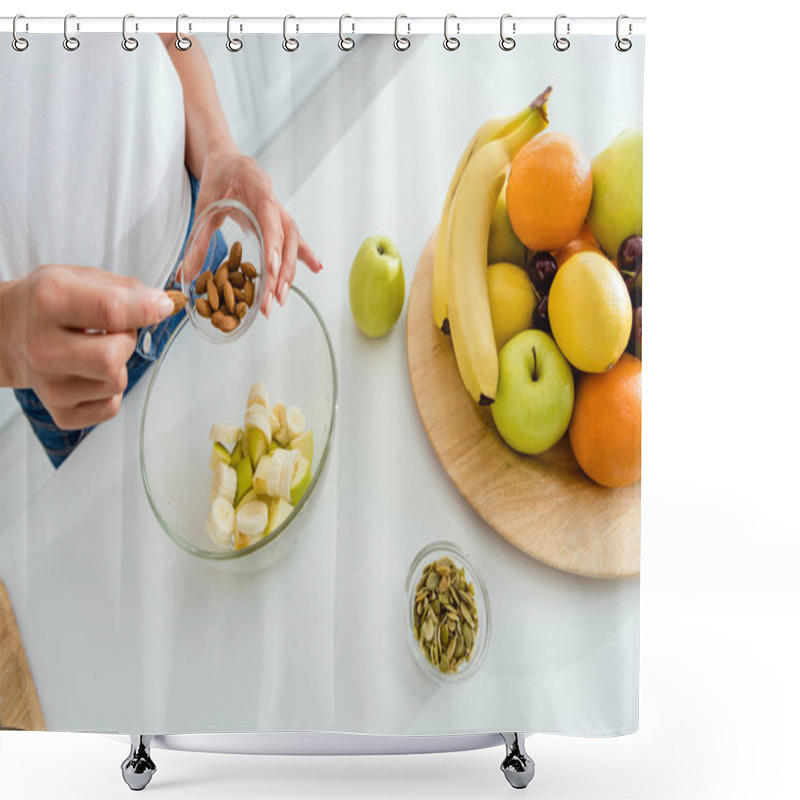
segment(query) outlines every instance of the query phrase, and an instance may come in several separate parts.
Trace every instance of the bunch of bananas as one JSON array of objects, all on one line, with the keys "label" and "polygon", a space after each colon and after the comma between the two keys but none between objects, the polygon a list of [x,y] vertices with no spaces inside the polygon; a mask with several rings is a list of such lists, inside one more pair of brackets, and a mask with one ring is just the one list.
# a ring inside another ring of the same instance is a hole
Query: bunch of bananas
[{"label": "bunch of bananas", "polygon": [[549,86],[528,107],[509,117],[489,120],[477,131],[462,154],[448,189],[437,234],[433,268],[433,314],[436,327],[451,336],[460,375],[467,390],[474,400],[483,406],[494,402],[498,379],[498,359],[490,310],[487,277],[487,249],[492,215],[512,159],[527,142],[548,126],[546,106],[551,90]]}]

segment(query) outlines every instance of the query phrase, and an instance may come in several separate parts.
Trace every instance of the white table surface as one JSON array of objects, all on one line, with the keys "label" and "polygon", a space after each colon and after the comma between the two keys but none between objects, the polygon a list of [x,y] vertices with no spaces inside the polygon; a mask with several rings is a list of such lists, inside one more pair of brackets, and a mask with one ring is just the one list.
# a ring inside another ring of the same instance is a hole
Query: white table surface
[{"label": "white table surface", "polygon": [[[297,284],[310,294],[328,323],[339,362],[340,394],[336,438],[326,480],[301,519],[295,549],[272,569],[251,575],[231,574],[185,553],[168,540],[149,509],[139,470],[138,431],[147,378],[132,389],[118,418],[94,431],[56,474],[45,468],[36,443],[20,419],[3,431],[1,572],[13,602],[48,726],[52,730],[162,733],[316,729],[395,734],[423,734],[518,730],[603,735],[629,732],[637,728],[639,580],[595,581],[562,574],[520,553],[485,525],[451,484],[425,436],[408,379],[404,314],[389,337],[371,342],[358,333],[347,309],[347,270],[363,237],[379,232],[396,240],[404,260],[408,291],[419,254],[436,221],[451,171],[469,134],[488,116],[518,108],[552,82],[551,127],[575,133],[591,156],[642,114],[634,67],[595,58],[608,43],[598,37],[567,65],[547,43],[521,42],[512,54],[500,53],[495,38],[465,42],[458,53],[446,54],[438,37],[416,41],[407,55],[384,46],[379,62],[355,51],[340,56],[362,66],[335,71],[311,103],[300,110],[261,156],[279,191],[326,267],[318,277],[300,271]],[[413,662],[403,625],[403,588],[408,568],[417,551],[434,539],[449,539],[465,547],[480,565],[491,596],[493,636],[486,660],[477,676],[459,686],[434,685]],[[310,38],[302,44],[307,58],[323,45]],[[319,163],[310,171],[299,162],[310,157]]]}]

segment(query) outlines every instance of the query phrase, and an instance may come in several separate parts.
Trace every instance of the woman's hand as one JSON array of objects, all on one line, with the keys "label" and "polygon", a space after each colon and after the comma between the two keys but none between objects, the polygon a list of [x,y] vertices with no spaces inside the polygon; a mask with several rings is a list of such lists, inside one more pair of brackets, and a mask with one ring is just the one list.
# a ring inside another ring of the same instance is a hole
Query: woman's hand
[{"label": "woman's hand", "polygon": [[44,264],[22,279],[0,285],[0,385],[18,388],[32,388],[61,429],[78,429],[105,421],[117,415],[128,379],[126,363],[136,347],[137,329],[159,322],[173,311],[173,303],[165,292],[148,288],[135,279],[112,274],[96,268]]},{"label": "woman's hand", "polygon": [[270,177],[253,158],[244,155],[233,146],[209,154],[204,161],[196,212],[196,217],[211,203],[224,198],[238,199],[253,212],[263,233],[267,270],[265,292],[261,306],[262,312],[269,318],[275,298],[283,306],[295,276],[297,259],[301,260],[313,272],[319,272],[323,266],[300,235],[296,224],[275,196]]}]

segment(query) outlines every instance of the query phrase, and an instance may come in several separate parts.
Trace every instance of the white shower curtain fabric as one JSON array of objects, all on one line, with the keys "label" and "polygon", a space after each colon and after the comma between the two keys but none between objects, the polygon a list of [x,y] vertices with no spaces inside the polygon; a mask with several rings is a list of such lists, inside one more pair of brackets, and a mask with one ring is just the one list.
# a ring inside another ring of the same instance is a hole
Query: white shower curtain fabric
[{"label": "white shower curtain fabric", "polygon": [[[52,469],[12,394],[3,389],[0,574],[12,601],[48,730],[131,733],[323,731],[401,735],[434,735],[516,731],[596,736],[627,735],[638,728],[639,571],[592,577],[532,553],[495,523],[452,472],[427,425],[411,372],[410,302],[458,160],[473,134],[489,119],[516,114],[549,86],[547,133],[569,133],[591,162],[620,134],[642,124],[643,42],[623,54],[612,36],[574,37],[568,52],[556,52],[549,36],[519,36],[514,51],[502,52],[495,36],[464,36],[457,52],[445,52],[440,36],[417,36],[403,53],[385,36],[357,36],[354,50],[342,53],[331,36],[304,36],[297,52],[286,53],[275,36],[250,36],[239,54],[227,51],[224,36],[202,35],[194,38],[206,53],[233,139],[270,174],[275,192],[325,267],[316,275],[298,263],[294,285],[309,298],[330,338],[337,391],[319,400],[336,404],[330,447],[321,466],[324,432],[314,430],[313,470],[323,470],[300,514],[290,522],[291,546],[280,559],[247,569],[251,557],[217,561],[188,552],[169,537],[142,478],[142,415],[155,369],[151,366],[126,396],[117,416],[93,429],[58,469]],[[3,281],[19,278],[40,264],[27,221],[53,219],[46,260],[108,268],[109,253],[120,270],[160,287],[174,266],[191,217],[189,176],[175,174],[173,152],[184,145],[180,86],[158,37],[141,35],[138,51],[124,52],[117,36],[85,35],[76,53],[63,50],[60,37],[41,35],[24,54],[2,47]],[[415,606],[405,591],[410,567],[419,552],[436,541],[452,541],[481,577],[488,603],[479,622],[489,634],[482,663],[462,681],[438,681],[409,632]],[[276,319],[301,340],[262,355],[287,382],[268,386],[270,402],[305,407],[310,426],[322,376],[312,370],[300,385],[290,375],[306,362],[282,363],[311,329],[297,321],[308,305],[294,293],[227,349],[241,369],[234,405],[243,412],[249,385],[263,375],[247,373],[248,358],[261,364],[259,333]],[[400,320],[380,339],[363,335],[351,307],[350,270],[364,240],[378,234],[397,246],[405,275]],[[197,405],[214,420],[242,425],[241,419],[218,419],[207,377],[188,371],[166,421],[176,429]],[[83,108],[96,119],[96,153],[69,139],[81,126],[50,91],[60,81],[69,97],[99,86],[105,94],[85,97]],[[211,441],[199,428],[187,451],[204,453],[194,473],[181,475],[184,494],[208,511]],[[20,142],[14,119],[37,98],[18,95],[27,70],[35,74],[46,102],[34,114],[50,134]],[[603,508],[621,490],[602,486],[575,467],[570,473]],[[106,78],[117,75],[129,87],[160,86],[155,108],[140,94],[110,91]],[[188,357],[207,343],[188,322],[173,336]],[[486,410],[472,402],[453,365],[454,384],[515,464]],[[561,551],[568,554],[576,533],[569,515],[553,524]],[[522,497],[495,499],[542,511],[550,498],[545,491]],[[639,483],[625,512],[638,547]],[[451,343],[426,314],[424,321],[455,366]],[[58,164],[68,164],[85,190],[73,197]],[[32,184],[16,184],[21,168],[49,164]],[[599,244],[592,251],[621,270],[617,254]],[[598,512],[595,538],[602,543],[609,515]],[[566,369],[579,391],[583,373],[571,362]],[[528,247],[518,272],[524,275],[534,252]],[[310,396],[288,396],[294,385],[307,387]],[[532,464],[547,464],[546,456],[529,455]],[[568,433],[558,445],[569,453]],[[170,460],[172,443],[158,457]]]}]

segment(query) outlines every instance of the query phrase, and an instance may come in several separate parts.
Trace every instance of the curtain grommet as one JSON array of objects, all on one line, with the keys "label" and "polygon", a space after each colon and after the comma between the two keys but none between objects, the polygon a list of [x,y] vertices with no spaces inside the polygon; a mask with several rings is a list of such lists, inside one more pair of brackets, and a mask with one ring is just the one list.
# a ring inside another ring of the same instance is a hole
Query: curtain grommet
[{"label": "curtain grommet", "polygon": [[[500,19],[500,35],[499,48],[506,52],[513,50],[516,45],[516,40],[511,36],[506,36],[504,28],[506,19],[512,19],[512,14],[503,14]],[[512,34],[516,34],[516,24],[512,20]]]},{"label": "curtain grommet", "polygon": [[[73,52],[79,48],[80,42],[78,38],[69,34],[68,26],[70,19],[75,19],[77,15],[69,13],[64,17],[64,36],[63,47],[68,51]],[[79,24],[76,22],[76,30],[79,30]]]},{"label": "curtain grommet", "polygon": [[[460,46],[460,39],[457,37],[460,32],[460,25],[455,14],[447,14],[444,20],[444,36],[443,47],[450,52],[457,50]],[[449,21],[452,19],[456,19],[456,36],[450,36],[448,31],[449,25]]]},{"label": "curtain grommet", "polygon": [[[560,14],[555,17],[554,24],[554,41],[553,45],[556,50],[560,52],[563,52],[569,49],[571,43],[569,39],[564,36],[559,36],[559,21],[562,19],[567,19],[566,15]],[[570,32],[570,24],[567,20],[566,27],[566,35],[568,36]]]}]

